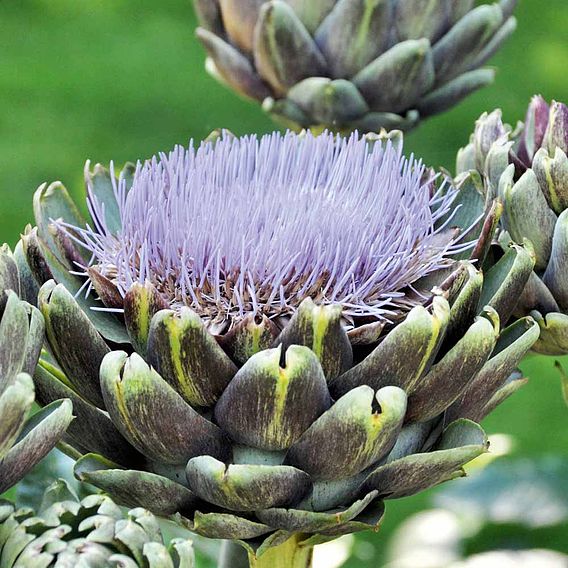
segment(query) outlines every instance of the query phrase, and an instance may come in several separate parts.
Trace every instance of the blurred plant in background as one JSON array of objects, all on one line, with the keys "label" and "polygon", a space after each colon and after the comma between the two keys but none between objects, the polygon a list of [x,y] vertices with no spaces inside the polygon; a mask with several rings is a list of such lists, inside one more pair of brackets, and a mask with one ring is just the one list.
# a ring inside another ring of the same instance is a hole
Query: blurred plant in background
[{"label": "blurred plant in background", "polygon": [[195,558],[191,541],[187,539],[173,539],[168,543],[164,542],[158,519],[147,511],[138,508],[125,512],[108,497],[100,494],[91,494],[80,500],[65,481],[60,480],[55,482],[47,489],[37,512],[27,508],[16,508],[6,501],[0,501],[0,565],[4,568],[74,567],[143,568],[195,568]]},{"label": "blurred plant in background", "polygon": [[253,0],[195,0],[194,4],[202,26],[196,34],[208,52],[207,69],[214,76],[241,94],[262,103],[263,109],[284,125],[297,129],[378,132],[381,128],[406,130],[415,127],[421,119],[447,110],[478,89],[492,82],[495,71],[481,68],[516,28],[516,19],[511,16],[517,0],[502,0],[498,3],[474,6],[474,0],[457,1],[437,0],[379,0],[371,3],[360,0],[263,1]]}]

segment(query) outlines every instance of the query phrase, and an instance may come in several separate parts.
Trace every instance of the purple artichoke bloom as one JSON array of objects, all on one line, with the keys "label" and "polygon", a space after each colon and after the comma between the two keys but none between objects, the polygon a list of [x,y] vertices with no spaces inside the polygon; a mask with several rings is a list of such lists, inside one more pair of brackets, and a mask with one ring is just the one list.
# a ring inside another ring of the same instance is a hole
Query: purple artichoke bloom
[{"label": "purple artichoke bloom", "polygon": [[187,304],[205,319],[221,325],[250,313],[289,317],[307,296],[321,304],[342,304],[345,318],[386,318],[394,310],[414,304],[404,293],[412,283],[434,271],[448,267],[450,254],[464,248],[445,225],[435,226],[449,213],[455,192],[444,188],[433,192],[434,177],[419,160],[403,157],[401,146],[390,143],[369,145],[368,140],[354,133],[348,140],[326,132],[321,136],[272,133],[261,138],[225,136],[216,142],[180,148],[137,165],[131,190],[127,192],[125,179],[112,178],[122,230],[115,234],[107,222],[104,207],[90,186],[88,206],[95,223],[92,228],[67,227],[80,234],[80,245],[92,252],[97,271],[115,284],[122,298],[134,283],[151,282],[174,309]]},{"label": "purple artichoke bloom", "polygon": [[533,318],[524,318],[501,331],[535,264],[526,249],[516,245],[485,275],[479,269],[499,217],[499,205],[490,206],[487,218],[470,219],[456,200],[460,195],[414,158],[403,156],[400,134],[344,137],[287,134],[237,139],[226,134],[215,141],[173,151],[124,169],[117,178],[100,166],[86,173],[90,221],[83,220],[61,183],[39,187],[33,202],[37,226],[23,235],[22,291],[36,299],[45,320],[51,356],[41,358],[34,377],[39,403],[70,397],[76,417],[67,430],[66,448],[76,460],[75,475],[109,493],[119,504],[144,507],[204,536],[238,541],[248,550],[253,566],[309,565],[313,544],[380,525],[386,499],[407,496],[463,474],[462,466],[487,450],[487,438],[477,422],[525,382],[515,368],[539,334]]}]

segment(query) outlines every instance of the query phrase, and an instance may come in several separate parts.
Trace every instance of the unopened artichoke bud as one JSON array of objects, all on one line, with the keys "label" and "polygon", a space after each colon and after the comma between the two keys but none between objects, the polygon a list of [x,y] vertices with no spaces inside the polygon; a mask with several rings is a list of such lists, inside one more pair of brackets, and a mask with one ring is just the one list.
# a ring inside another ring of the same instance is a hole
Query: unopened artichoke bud
[{"label": "unopened artichoke bud", "polygon": [[[4,290],[5,303],[0,318],[0,494],[15,484],[59,442],[72,419],[72,409],[70,400],[60,398],[45,406],[42,410],[30,417],[32,406],[34,402],[34,385],[31,376],[37,363],[44,338],[44,320],[38,310],[19,298],[14,290]],[[4,247],[0,252],[0,276],[4,285],[9,282],[16,287],[19,280],[17,267],[8,248]]]},{"label": "unopened artichoke bud", "polygon": [[[486,437],[476,422],[523,383],[510,381],[521,357],[538,337],[538,326],[530,316],[514,327],[506,327],[513,303],[525,286],[535,263],[528,247],[514,245],[485,276],[479,262],[492,239],[500,209],[472,186],[469,200],[489,209],[487,218],[462,216],[458,192],[414,158],[404,158],[401,134],[341,138],[326,132],[318,136],[305,132],[239,138],[221,135],[196,147],[180,148],[138,165],[130,187],[125,179],[111,180],[112,192],[95,182],[86,184],[91,213],[97,221],[78,225],[57,221],[93,259],[70,277],[55,270],[39,292],[39,304],[46,318],[51,357],[43,356],[34,376],[42,405],[64,395],[73,400],[76,417],[64,441],[76,460],[75,476],[107,492],[118,504],[149,509],[203,536],[237,541],[247,548],[255,566],[262,566],[264,551],[277,545],[280,556],[347,533],[376,528],[384,514],[383,500],[411,494],[463,474],[463,465],[488,449]],[[72,294],[78,282],[90,294]],[[109,230],[107,211],[119,231]],[[44,254],[47,263],[58,263],[55,255]]]},{"label": "unopened artichoke bud", "polygon": [[307,1],[285,0],[193,0],[200,25],[196,33],[207,53],[206,69],[217,79],[241,95],[257,100],[274,119],[292,129],[309,128],[319,132],[325,128],[343,132],[357,130],[361,132],[413,128],[424,118],[446,111],[473,92],[491,83],[495,72],[483,67],[516,28],[516,21],[512,14],[517,0],[508,0],[475,6],[473,1],[450,2],[446,0],[313,0]]},{"label": "unopened artichoke bud", "polygon": [[107,496],[93,494],[80,500],[63,479],[53,483],[45,492],[41,506],[37,512],[27,509],[17,509],[8,501],[0,501],[0,561],[3,568],[71,567],[84,567],[134,568],[142,566],[149,568],[192,568],[196,565],[191,541],[177,538],[166,544],[156,517],[142,508],[135,508],[125,512]]},{"label": "unopened artichoke bud", "polygon": [[[535,259],[535,270],[520,298],[515,312],[515,316],[532,315],[540,325],[542,333],[534,348],[538,352],[551,355],[568,354],[568,273],[566,269],[568,242],[567,226],[568,222],[568,106],[556,101],[550,105],[540,96],[534,96],[529,106],[525,122],[513,130],[500,122],[501,112],[496,110],[490,115],[484,114],[480,120],[487,122],[487,116],[498,118],[492,128],[486,128],[487,138],[481,139],[479,121],[468,147],[458,154],[458,171],[467,168],[469,173],[460,173],[457,179],[472,174],[470,168],[475,169],[485,181],[485,193],[495,193],[503,202],[501,243],[505,245],[511,240],[520,243],[527,239],[532,243]],[[492,138],[493,143],[487,152],[487,144]]]}]

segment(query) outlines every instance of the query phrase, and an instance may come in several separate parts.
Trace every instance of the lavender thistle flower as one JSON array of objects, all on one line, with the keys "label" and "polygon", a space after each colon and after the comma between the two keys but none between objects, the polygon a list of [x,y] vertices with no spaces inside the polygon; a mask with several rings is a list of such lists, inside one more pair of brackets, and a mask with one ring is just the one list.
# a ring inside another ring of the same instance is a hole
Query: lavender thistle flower
[{"label": "lavender thistle flower", "polygon": [[419,160],[404,158],[401,146],[376,144],[370,149],[367,140],[354,133],[348,140],[325,132],[322,136],[272,133],[258,140],[255,136],[239,139],[226,136],[215,143],[186,148],[179,147],[136,166],[132,190],[126,191],[126,179],[112,179],[122,228],[117,234],[106,224],[104,206],[89,185],[89,208],[95,223],[94,228],[66,227],[80,235],[79,244],[91,252],[98,272],[115,284],[122,298],[134,283],[149,280],[174,309],[186,304],[204,318],[221,323],[253,313],[274,316],[291,315],[307,296],[321,305],[341,304],[345,318],[383,318],[414,303],[404,292],[410,285],[431,272],[450,266],[450,255],[463,247],[445,225],[435,225],[449,213],[455,191],[432,191],[434,177]]},{"label": "lavender thistle flower", "polygon": [[253,566],[309,566],[313,544],[379,525],[384,511],[383,500],[412,494],[463,474],[462,465],[487,450],[487,439],[477,422],[524,382],[515,367],[538,337],[538,325],[528,316],[501,330],[535,263],[525,248],[516,245],[485,275],[468,259],[471,239],[474,259],[482,259],[499,218],[499,206],[492,205],[486,219],[469,219],[452,188],[441,185],[419,160],[403,158],[400,133],[348,138],[290,134],[236,139],[229,136],[126,167],[117,178],[100,166],[86,170],[90,222],[83,220],[61,183],[39,187],[34,199],[36,223],[22,238],[27,261],[19,275],[28,296],[37,296],[53,358],[42,358],[34,375],[37,397],[42,405],[62,396],[72,399],[76,417],[67,431],[66,449],[76,459],[75,476],[108,492],[120,504],[144,507],[205,536],[239,541],[248,551]]}]

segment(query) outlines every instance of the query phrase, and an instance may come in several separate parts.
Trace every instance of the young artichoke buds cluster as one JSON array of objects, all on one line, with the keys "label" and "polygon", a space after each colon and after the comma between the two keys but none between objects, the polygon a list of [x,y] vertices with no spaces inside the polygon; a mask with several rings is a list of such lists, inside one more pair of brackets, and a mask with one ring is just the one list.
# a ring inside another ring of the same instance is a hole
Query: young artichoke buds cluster
[{"label": "young artichoke buds cluster", "polygon": [[[531,316],[504,327],[534,268],[534,259],[525,247],[514,245],[485,275],[470,260],[454,261],[451,256],[465,250],[448,225],[452,223],[454,190],[438,191],[423,165],[404,159],[400,148],[384,137],[344,139],[289,135],[236,139],[226,137],[195,149],[180,149],[123,171],[118,178],[101,167],[86,171],[90,220],[83,220],[61,184],[40,187],[33,202],[37,226],[22,236],[26,262],[20,278],[39,289],[38,304],[44,317],[50,356],[42,357],[34,375],[38,400],[44,405],[63,397],[71,399],[76,417],[67,432],[67,449],[76,459],[76,477],[101,488],[121,504],[146,508],[207,537],[239,540],[256,556],[294,536],[307,545],[378,526],[384,513],[383,500],[410,495],[463,474],[463,465],[487,450],[487,438],[477,422],[525,382],[515,368],[540,335]],[[491,240],[494,218],[481,231],[482,239]]]},{"label": "young artichoke buds cluster", "polygon": [[201,26],[196,33],[208,53],[207,68],[212,74],[238,92],[262,103],[265,110],[288,127],[369,132],[387,128],[410,129],[423,118],[445,111],[479,88],[491,83],[495,72],[481,68],[515,29],[516,23],[512,15],[516,0],[474,6],[474,0],[309,0],[245,0],[194,0]]},{"label": "young artichoke buds cluster", "polygon": [[525,122],[514,129],[504,124],[499,110],[483,115],[478,121],[469,145],[459,152],[457,163],[459,173],[475,168],[483,175],[489,192],[500,197],[504,206],[501,241],[505,243],[511,239],[518,242],[528,239],[532,244],[535,257],[535,269],[521,297],[515,313],[521,315],[530,313],[539,323],[541,336],[534,349],[542,354],[559,355],[568,354],[568,106],[556,101],[550,105],[539,95],[530,102]]},{"label": "young artichoke buds cluster", "polygon": [[107,496],[92,494],[80,501],[64,481],[59,480],[46,490],[40,509],[37,513],[30,509],[17,509],[7,501],[0,501],[0,565],[4,568],[75,567],[146,568],[194,568],[194,554],[191,542],[183,539],[173,539],[169,544],[165,544],[157,519],[149,512],[139,508],[130,510],[126,513]]},{"label": "young artichoke buds cluster", "polygon": [[67,427],[73,418],[70,400],[55,399],[32,417],[28,418],[34,402],[34,385],[31,377],[37,364],[44,339],[44,320],[39,310],[18,297],[21,292],[18,264],[25,265],[20,245],[15,256],[5,244],[0,250],[0,284],[1,288],[0,303],[0,494],[15,484],[52,449],[63,436]]}]

